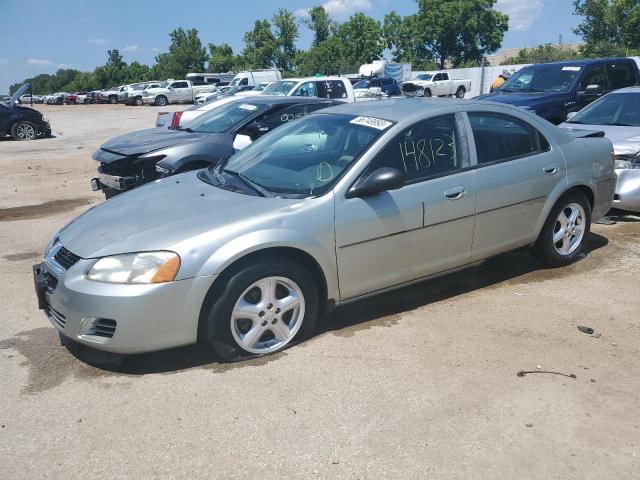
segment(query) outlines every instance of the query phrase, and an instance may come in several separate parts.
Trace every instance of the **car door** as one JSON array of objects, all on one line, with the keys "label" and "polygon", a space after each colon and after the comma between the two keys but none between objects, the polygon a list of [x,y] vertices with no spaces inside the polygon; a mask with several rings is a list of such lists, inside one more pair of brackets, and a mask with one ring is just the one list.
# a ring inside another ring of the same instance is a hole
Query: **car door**
[{"label": "car door", "polygon": [[179,101],[184,102],[188,102],[192,101],[192,88],[190,87],[188,82],[184,81],[173,82],[175,93]]},{"label": "car door", "polygon": [[390,167],[405,172],[407,181],[403,188],[360,198],[335,197],[336,246],[341,297],[347,299],[408,282],[468,263],[471,249],[476,203],[476,185],[473,170],[469,170],[469,159],[464,135],[460,135],[460,117],[450,114],[419,122],[406,129],[392,140],[370,163],[363,175],[382,167]]},{"label": "car door", "polygon": [[[578,105],[577,111],[599,98],[610,90],[608,78],[604,62],[586,67],[578,84],[578,93],[577,97]],[[599,91],[591,92],[586,88],[592,86],[597,86]]]},{"label": "car door", "polygon": [[497,112],[475,111],[469,106],[468,117],[475,148],[473,162],[475,166],[478,193],[476,221],[471,260],[478,260],[505,251],[532,243],[536,240],[538,223],[548,198],[558,185],[566,182],[566,168],[563,155],[551,147],[544,135],[530,123],[520,118]]}]

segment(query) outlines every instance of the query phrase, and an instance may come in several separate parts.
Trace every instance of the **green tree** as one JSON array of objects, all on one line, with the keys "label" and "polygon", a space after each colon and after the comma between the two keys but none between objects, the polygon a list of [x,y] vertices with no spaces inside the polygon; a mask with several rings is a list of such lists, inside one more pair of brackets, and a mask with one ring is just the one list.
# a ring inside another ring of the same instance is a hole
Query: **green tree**
[{"label": "green tree", "polygon": [[582,37],[585,42],[583,53],[589,56],[608,56],[625,55],[628,50],[640,48],[640,2],[636,0],[574,0],[574,13],[582,17],[582,21],[573,31]]},{"label": "green tree", "polygon": [[480,61],[483,55],[494,52],[500,47],[504,34],[508,29],[508,17],[494,9],[496,0],[416,0],[418,7],[418,13],[405,19],[411,32],[410,42],[417,53],[424,56],[418,60],[434,60],[440,68],[445,68],[445,64],[450,64],[454,67],[473,60]]},{"label": "green tree", "polygon": [[291,12],[285,9],[281,9],[272,17],[272,23],[275,29],[275,36],[277,47],[276,57],[275,61],[277,68],[283,71],[291,71],[293,68],[293,63],[297,50],[295,44],[299,37],[299,32],[298,25],[294,16]]},{"label": "green tree", "polygon": [[313,46],[317,46],[329,37],[331,31],[332,23],[326,10],[321,6],[314,6],[308,10],[309,18],[304,22],[310,30],[314,32]]},{"label": "green tree", "polygon": [[413,39],[415,29],[414,25],[418,19],[414,16],[401,17],[394,10],[384,16],[383,27],[383,34],[385,45],[391,52],[393,61],[404,63],[411,63],[413,68],[417,70],[434,70],[439,67],[431,60],[431,54],[425,49],[423,45]]},{"label": "green tree", "polygon": [[274,66],[277,52],[277,41],[271,30],[271,26],[268,20],[256,20],[253,29],[244,34],[244,41],[245,45],[242,54],[242,61],[244,68],[270,68]]},{"label": "green tree", "polygon": [[181,27],[170,33],[171,43],[168,53],[162,53],[156,56],[156,64],[154,68],[155,75],[160,78],[184,78],[188,72],[200,72],[204,71],[204,66],[207,59],[206,49],[203,47],[198,35],[198,30],[194,28],[184,31]]},{"label": "green tree", "polygon": [[515,57],[508,58],[502,62],[502,65],[515,65],[520,64],[543,63],[556,61],[576,59],[582,57],[577,51],[561,46],[555,46],[550,44],[546,44],[531,48],[521,49]]},{"label": "green tree", "polygon": [[346,64],[342,56],[336,53],[341,52],[341,41],[335,36],[330,36],[318,45],[313,45],[308,51],[299,51],[296,57],[296,65],[299,75],[305,76],[309,76],[317,74],[330,75],[352,72],[351,66]]},{"label": "green tree", "polygon": [[210,72],[220,73],[233,71],[236,67],[236,58],[234,55],[232,47],[228,43],[224,43],[220,45],[209,43],[208,45],[209,51],[209,55],[207,71]]},{"label": "green tree", "polygon": [[338,40],[339,49],[336,53],[340,58],[340,62],[343,66],[347,66],[356,72],[362,64],[367,63],[380,58],[385,47],[382,28],[378,21],[360,12],[353,15],[345,22],[336,26],[333,36]]}]

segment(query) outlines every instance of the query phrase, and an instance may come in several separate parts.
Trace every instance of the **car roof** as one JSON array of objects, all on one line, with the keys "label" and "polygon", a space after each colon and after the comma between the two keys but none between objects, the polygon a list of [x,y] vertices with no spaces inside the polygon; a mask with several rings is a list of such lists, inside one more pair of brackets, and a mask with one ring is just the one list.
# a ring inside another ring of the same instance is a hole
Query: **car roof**
[{"label": "car roof", "polygon": [[624,61],[625,62],[631,62],[636,63],[633,59],[622,57],[616,57],[612,58],[585,59],[574,60],[560,61],[536,64],[531,66],[544,65],[581,66],[583,67],[588,65],[600,63],[607,62],[611,63]]},{"label": "car roof", "polygon": [[290,96],[259,95],[258,95],[257,96],[241,97],[237,98],[245,103],[250,103],[259,105],[284,104],[309,103],[317,103],[330,102],[331,99],[312,97]]},{"label": "car roof", "polygon": [[322,110],[322,113],[333,113],[358,116],[370,116],[398,122],[416,113],[443,108],[443,107],[476,104],[484,105],[493,104],[488,102],[458,99],[418,98],[400,98],[396,99],[373,100],[351,103],[347,103],[335,106]]}]

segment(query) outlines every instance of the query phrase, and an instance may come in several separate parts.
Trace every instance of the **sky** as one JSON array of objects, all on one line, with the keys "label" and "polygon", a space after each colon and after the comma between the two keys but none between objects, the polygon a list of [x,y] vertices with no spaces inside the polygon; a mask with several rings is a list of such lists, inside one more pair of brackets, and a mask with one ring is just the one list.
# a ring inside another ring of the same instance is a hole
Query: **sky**
[{"label": "sky", "polygon": [[[242,49],[244,32],[251,29],[255,20],[271,17],[280,8],[290,9],[302,20],[307,8],[322,3],[335,21],[345,20],[350,14],[360,11],[379,20],[392,9],[402,15],[414,14],[417,8],[414,0],[191,0],[185,2],[173,0],[113,0],[107,1],[85,0],[0,0],[1,23],[0,32],[0,93],[8,93],[9,85],[40,73],[54,73],[59,67],[89,70],[105,63],[108,49],[118,48],[128,63],[135,60],[152,65],[158,52],[166,51],[169,44],[169,32],[178,27],[197,28],[203,44],[228,42],[237,53]],[[503,40],[503,48],[533,46],[544,43],[557,43],[560,34],[566,44],[580,40],[571,32],[580,20],[572,14],[572,0],[498,0],[497,8],[510,16],[510,28]],[[298,48],[308,48],[312,39],[312,33],[302,25]]]}]

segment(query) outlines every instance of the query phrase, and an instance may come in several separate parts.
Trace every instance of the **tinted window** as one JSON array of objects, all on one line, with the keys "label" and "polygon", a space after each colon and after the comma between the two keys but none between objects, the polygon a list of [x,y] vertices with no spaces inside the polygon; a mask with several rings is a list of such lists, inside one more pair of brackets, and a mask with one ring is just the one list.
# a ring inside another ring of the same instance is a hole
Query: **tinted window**
[{"label": "tinted window", "polygon": [[441,75],[441,79],[444,80],[449,80],[449,78],[448,73],[442,73]]},{"label": "tinted window", "polygon": [[303,116],[307,113],[306,109],[307,105],[301,104],[296,105],[278,105],[273,107],[267,112],[256,120],[257,121],[269,127],[269,131],[285,123],[287,123]]},{"label": "tinted window", "polygon": [[195,77],[191,77],[190,79],[194,85],[203,85],[204,83],[204,77],[200,76],[193,76]]},{"label": "tinted window", "polygon": [[525,123],[512,117],[498,114],[484,114],[470,113],[469,117],[474,137],[477,155],[479,164],[508,160],[530,155],[539,151],[537,130]]},{"label": "tinted window", "polygon": [[211,133],[221,133],[228,132],[240,125],[242,125],[259,112],[264,107],[251,104],[252,103],[234,101],[212,109],[194,119],[193,121],[188,123],[187,126],[196,132]]},{"label": "tinted window", "polygon": [[187,82],[175,82],[172,84],[173,88],[188,88],[188,86]]},{"label": "tinted window", "polygon": [[636,93],[616,93],[614,92],[603,97],[582,110],[568,121],[568,123],[577,124],[600,125],[633,126],[637,127],[640,126],[640,92]]},{"label": "tinted window", "polygon": [[388,144],[385,148],[372,162],[368,168],[369,172],[381,167],[389,167],[397,169],[406,174],[407,182],[418,181],[434,176],[453,171],[461,167],[461,162],[457,147],[456,121],[454,115],[449,115],[419,123],[407,129]]},{"label": "tinted window", "polygon": [[620,63],[616,64],[607,64],[607,71],[611,87],[611,89],[618,89],[630,86],[636,84],[636,77],[633,64],[628,63]]},{"label": "tinted window", "polygon": [[442,75],[440,73],[436,74],[433,78],[433,82],[442,80]]},{"label": "tinted window", "polygon": [[[336,80],[329,80],[331,81],[318,82],[318,97],[323,98],[336,99],[347,98],[347,95],[345,87],[342,81]],[[377,80],[378,83],[374,86],[379,87],[379,80]],[[373,87],[373,81],[372,84]]]},{"label": "tinted window", "polygon": [[605,67],[602,63],[599,65],[594,65],[587,68],[584,75],[580,83],[580,90],[585,90],[587,86],[594,85],[598,85],[602,89],[608,89]]}]

